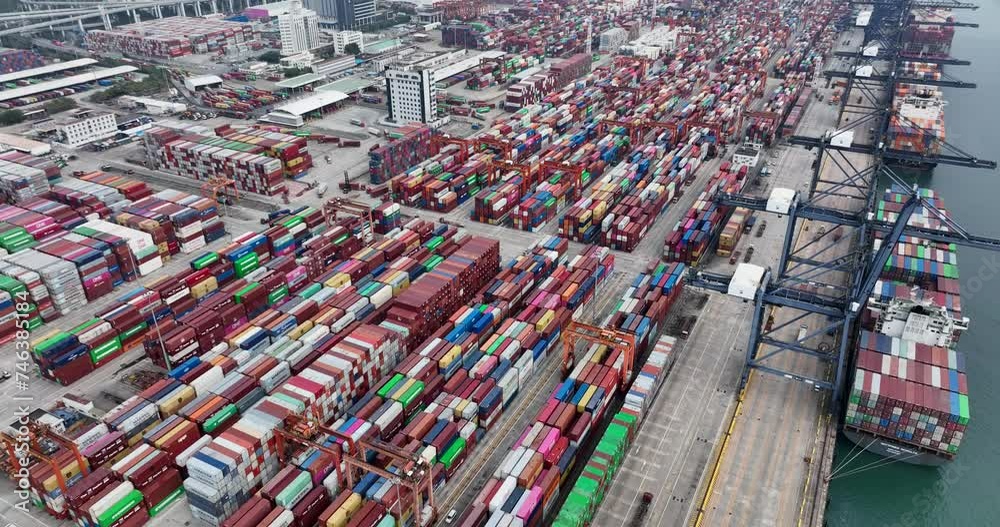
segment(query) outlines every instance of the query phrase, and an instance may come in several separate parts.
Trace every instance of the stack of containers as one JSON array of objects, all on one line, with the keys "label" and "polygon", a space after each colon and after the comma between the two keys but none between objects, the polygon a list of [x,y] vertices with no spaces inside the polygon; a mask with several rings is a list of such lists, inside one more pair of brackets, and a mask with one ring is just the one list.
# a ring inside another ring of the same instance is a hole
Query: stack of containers
[{"label": "stack of containers", "polygon": [[303,137],[265,130],[257,129],[234,129],[228,125],[214,129],[217,135],[230,141],[243,143],[264,149],[262,154],[280,160],[285,177],[296,179],[304,176],[307,170],[313,166],[312,158],[307,149],[307,139]]},{"label": "stack of containers", "polygon": [[726,222],[731,209],[715,205],[714,198],[719,193],[739,193],[745,184],[748,171],[746,165],[735,170],[728,161],[722,163],[717,174],[713,176],[692,206],[666,237],[663,257],[669,261],[684,262],[690,264],[696,262],[707,252],[710,243],[718,231]]},{"label": "stack of containers", "polygon": [[45,172],[41,169],[5,160],[0,157],[0,195],[8,202],[20,202],[38,196],[44,195],[50,189],[50,184]]},{"label": "stack of containers", "polygon": [[60,181],[60,168],[52,160],[45,158],[37,157],[14,150],[0,153],[0,160],[36,169],[43,171],[50,185]]},{"label": "stack of containers", "polygon": [[57,235],[63,231],[57,221],[53,218],[14,206],[8,205],[0,205],[0,222],[21,227],[25,229],[34,240],[41,241]]},{"label": "stack of containers", "polygon": [[547,73],[534,75],[510,86],[507,91],[505,98],[505,106],[513,111],[524,107],[539,101],[552,91],[557,90],[590,72],[593,58],[588,54],[580,53],[553,65]]},{"label": "stack of containers", "polygon": [[284,170],[281,160],[264,155],[265,148],[236,141],[231,141],[221,138],[196,135],[181,135],[171,130],[155,127],[146,132],[143,139],[150,167],[173,172],[185,177],[201,180],[222,177],[233,180],[239,190],[266,195],[281,195],[287,189],[283,182]]},{"label": "stack of containers", "polygon": [[111,270],[103,252],[83,244],[70,240],[67,235],[62,238],[42,243],[36,246],[35,251],[70,262],[74,265],[84,290],[87,301],[91,301],[110,292],[114,287]]},{"label": "stack of containers", "polygon": [[[5,262],[0,261],[0,275],[15,281],[8,290],[16,301],[21,302],[27,301],[44,321],[48,322],[57,318],[61,315],[55,307],[47,289],[38,272]],[[21,289],[17,284],[21,284],[25,289]]]},{"label": "stack of containers", "polygon": [[44,58],[31,50],[15,49],[8,48],[0,50],[0,73],[10,73],[44,66]]},{"label": "stack of containers", "polygon": [[0,222],[0,248],[7,254],[12,254],[25,249],[36,246],[36,239],[23,227]]},{"label": "stack of containers", "polygon": [[64,229],[69,230],[86,221],[76,210],[64,204],[39,197],[31,198],[19,203],[20,207],[52,218]]},{"label": "stack of containers", "polygon": [[391,202],[384,202],[376,206],[372,211],[372,219],[376,233],[385,234],[397,228],[401,225],[401,209],[398,204]]},{"label": "stack of containers", "polygon": [[379,184],[385,182],[412,167],[438,154],[431,143],[431,130],[427,125],[407,125],[401,130],[403,134],[401,138],[393,140],[369,151],[369,172],[372,183]]},{"label": "stack of containers", "polygon": [[68,261],[32,249],[28,249],[18,253],[14,256],[6,256],[2,258],[10,266],[19,268],[24,270],[37,272],[49,293],[56,308],[60,314],[64,315],[85,305],[87,300],[79,274],[75,265]]},{"label": "stack of containers", "polygon": [[113,188],[127,200],[136,201],[145,198],[152,194],[152,190],[143,182],[131,179],[121,176],[98,171],[94,171],[77,176],[79,180],[104,186]]}]

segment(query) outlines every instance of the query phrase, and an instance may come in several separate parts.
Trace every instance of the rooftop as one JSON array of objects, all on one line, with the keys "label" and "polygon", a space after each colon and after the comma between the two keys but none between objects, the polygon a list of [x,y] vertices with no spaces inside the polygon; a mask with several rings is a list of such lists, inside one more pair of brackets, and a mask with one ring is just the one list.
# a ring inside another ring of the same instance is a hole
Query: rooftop
[{"label": "rooftop", "polygon": [[343,92],[348,95],[362,90],[376,84],[375,81],[358,78],[348,77],[317,87],[316,90],[320,92],[331,91]]},{"label": "rooftop", "polygon": [[369,44],[365,44],[363,47],[363,53],[376,54],[384,52],[401,45],[403,43],[398,39],[388,39],[379,41]]},{"label": "rooftop", "polygon": [[203,75],[201,76],[190,77],[186,79],[185,78],[185,82],[197,87],[217,84],[221,84],[224,80],[220,77],[215,75]]},{"label": "rooftop", "polygon": [[504,56],[504,52],[494,50],[484,52],[471,57],[460,60],[451,64],[446,65],[435,70],[434,79],[440,81],[468,70],[480,64],[481,59],[488,58],[495,58]]},{"label": "rooftop", "polygon": [[278,88],[294,89],[299,88],[319,81],[325,79],[324,75],[310,73],[301,75],[275,83]]},{"label": "rooftop", "polygon": [[69,87],[137,71],[135,66],[120,66],[112,68],[104,68],[85,73],[8,90],[0,91],[0,102],[26,97],[50,91]]},{"label": "rooftop", "polygon": [[97,64],[97,60],[90,58],[79,59],[55,63],[41,67],[23,70],[0,75],[0,83],[5,83],[58,72]]},{"label": "rooftop", "polygon": [[296,100],[276,108],[272,113],[279,114],[285,114],[295,116],[301,116],[329,105],[349,98],[347,94],[339,91],[328,90],[319,92],[313,95]]}]

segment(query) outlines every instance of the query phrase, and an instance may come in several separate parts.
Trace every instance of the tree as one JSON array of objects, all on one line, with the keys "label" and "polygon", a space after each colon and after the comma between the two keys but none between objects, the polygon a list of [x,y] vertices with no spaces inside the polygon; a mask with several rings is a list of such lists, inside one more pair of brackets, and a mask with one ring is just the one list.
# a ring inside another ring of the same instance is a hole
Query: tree
[{"label": "tree", "polygon": [[264,53],[258,56],[258,60],[272,64],[276,64],[280,62],[281,56],[278,51],[271,50]]},{"label": "tree", "polygon": [[49,115],[55,114],[76,108],[78,105],[74,99],[67,97],[54,99],[45,103],[43,107]]},{"label": "tree", "polygon": [[357,55],[361,53],[361,50],[358,44],[353,42],[346,45],[344,50],[346,54],[353,55]]},{"label": "tree", "polygon": [[291,78],[299,76],[305,74],[311,73],[311,69],[307,68],[298,68],[292,67],[294,68],[285,68],[284,73],[285,78]]},{"label": "tree", "polygon": [[12,110],[14,109],[0,112],[0,126],[6,126],[20,123],[24,121],[24,114],[19,110]]}]

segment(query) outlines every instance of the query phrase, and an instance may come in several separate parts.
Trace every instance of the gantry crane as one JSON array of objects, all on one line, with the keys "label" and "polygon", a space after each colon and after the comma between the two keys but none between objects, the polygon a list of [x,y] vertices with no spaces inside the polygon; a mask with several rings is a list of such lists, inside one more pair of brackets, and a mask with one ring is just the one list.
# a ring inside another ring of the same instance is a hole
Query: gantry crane
[{"label": "gantry crane", "polygon": [[[848,79],[844,100],[852,98],[849,90],[856,89],[869,99],[869,107],[855,113],[849,125],[816,138],[793,136],[790,143],[818,150],[810,190],[801,194],[789,189],[774,189],[769,198],[722,194],[715,198],[719,204],[777,213],[789,217],[778,266],[766,269],[742,264],[737,272],[757,273],[760,284],[750,300],[754,305],[742,383],[753,369],[804,382],[820,389],[832,389],[834,405],[840,404],[848,352],[853,330],[894,247],[902,235],[1000,252],[1000,240],[970,234],[918,194],[915,188],[886,165],[891,160],[923,161],[973,168],[996,169],[996,163],[971,156],[947,144],[953,153],[932,155],[889,149],[888,125],[893,113],[894,86],[899,81],[892,73],[884,76],[858,76],[859,64],[872,62],[859,51],[854,57],[854,67],[845,73]],[[889,62],[888,72],[898,72],[903,35],[911,9],[919,3],[908,0],[876,0],[871,22],[866,28],[866,42],[879,41],[878,59]],[[879,177],[888,178],[900,188],[911,191],[893,223],[875,219]],[[768,360],[787,352],[809,356],[832,368],[832,376],[811,374],[794,368],[792,364],[778,365]],[[733,277],[691,269],[689,284],[726,293]],[[823,327],[789,339],[781,331],[814,314],[824,318]],[[921,207],[939,219],[947,229],[935,229],[908,225],[909,218]],[[808,230],[807,220],[833,225],[811,240],[796,246],[797,233]],[[788,310],[793,316],[776,326],[764,319],[765,313],[776,307]],[[825,333],[835,335],[837,342],[829,351],[809,345],[809,340]],[[874,128],[870,142],[854,135],[856,131]],[[846,252],[835,249],[841,236],[850,242]],[[873,249],[876,235],[882,240],[878,250]],[[865,154],[862,162],[856,154]]]},{"label": "gantry crane", "polygon": [[562,331],[563,352],[562,357],[562,368],[564,375],[569,373],[574,367],[576,358],[576,346],[580,342],[607,346],[612,351],[621,351],[623,359],[619,373],[619,388],[626,391],[630,385],[637,353],[635,336],[629,333],[607,328],[599,327],[574,321],[570,321]]},{"label": "gantry crane", "polygon": [[432,154],[436,154],[442,150],[446,145],[454,145],[458,146],[458,150],[457,155],[459,164],[464,163],[470,156],[473,145],[471,141],[465,139],[457,138],[442,134],[434,133],[431,137]]},{"label": "gantry crane", "polygon": [[332,198],[325,202],[322,209],[327,225],[332,227],[337,224],[339,218],[346,216],[350,218],[355,218],[360,222],[360,226],[363,242],[370,243],[374,238],[374,226],[372,216],[372,208],[367,204],[343,198]]},{"label": "gantry crane", "polygon": [[2,471],[11,478],[18,478],[17,473],[19,469],[29,467],[34,463],[27,463],[26,460],[33,458],[42,463],[46,463],[52,470],[63,496],[67,496],[69,487],[63,472],[64,467],[60,466],[51,454],[44,453],[45,448],[39,441],[44,439],[52,442],[69,452],[77,463],[83,476],[90,474],[90,466],[75,443],[54,430],[49,426],[29,419],[22,430],[28,433],[24,436],[13,437],[6,432],[0,433],[0,444],[3,448],[5,455],[2,465]]},{"label": "gantry crane", "polygon": [[583,187],[582,175],[584,171],[582,166],[563,162],[545,161],[541,163],[539,171],[540,175],[537,179],[540,181],[547,179],[553,172],[561,171],[570,176],[574,194],[582,191]]},{"label": "gantry crane", "polygon": [[512,171],[519,173],[521,176],[521,195],[524,196],[531,189],[534,184],[533,176],[536,172],[531,165],[510,162],[490,161],[488,165],[486,185],[490,185],[498,180],[500,174]]},{"label": "gantry crane", "polygon": [[203,196],[218,202],[221,195],[225,198],[224,203],[236,203],[239,199],[239,191],[234,180],[224,176],[213,176],[204,183],[201,187]]}]

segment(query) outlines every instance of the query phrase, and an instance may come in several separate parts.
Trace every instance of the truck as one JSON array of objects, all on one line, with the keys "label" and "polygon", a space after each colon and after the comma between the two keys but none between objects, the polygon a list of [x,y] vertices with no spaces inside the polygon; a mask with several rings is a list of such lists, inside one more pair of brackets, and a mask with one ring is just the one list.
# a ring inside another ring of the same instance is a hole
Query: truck
[{"label": "truck", "polygon": [[323,198],[325,194],[328,189],[328,184],[326,183],[320,183],[316,188],[317,197],[319,198]]},{"label": "truck", "polygon": [[382,136],[381,131],[376,128],[368,128],[367,131],[370,135],[377,137],[378,137]]},{"label": "truck", "polygon": [[630,523],[630,527],[639,527],[643,524],[649,508],[653,500],[653,495],[649,492],[644,492],[638,508],[637,509]]},{"label": "truck", "polygon": [[359,119],[354,118],[356,119],[350,119],[350,123],[353,125],[363,127],[365,126],[365,122]]}]

